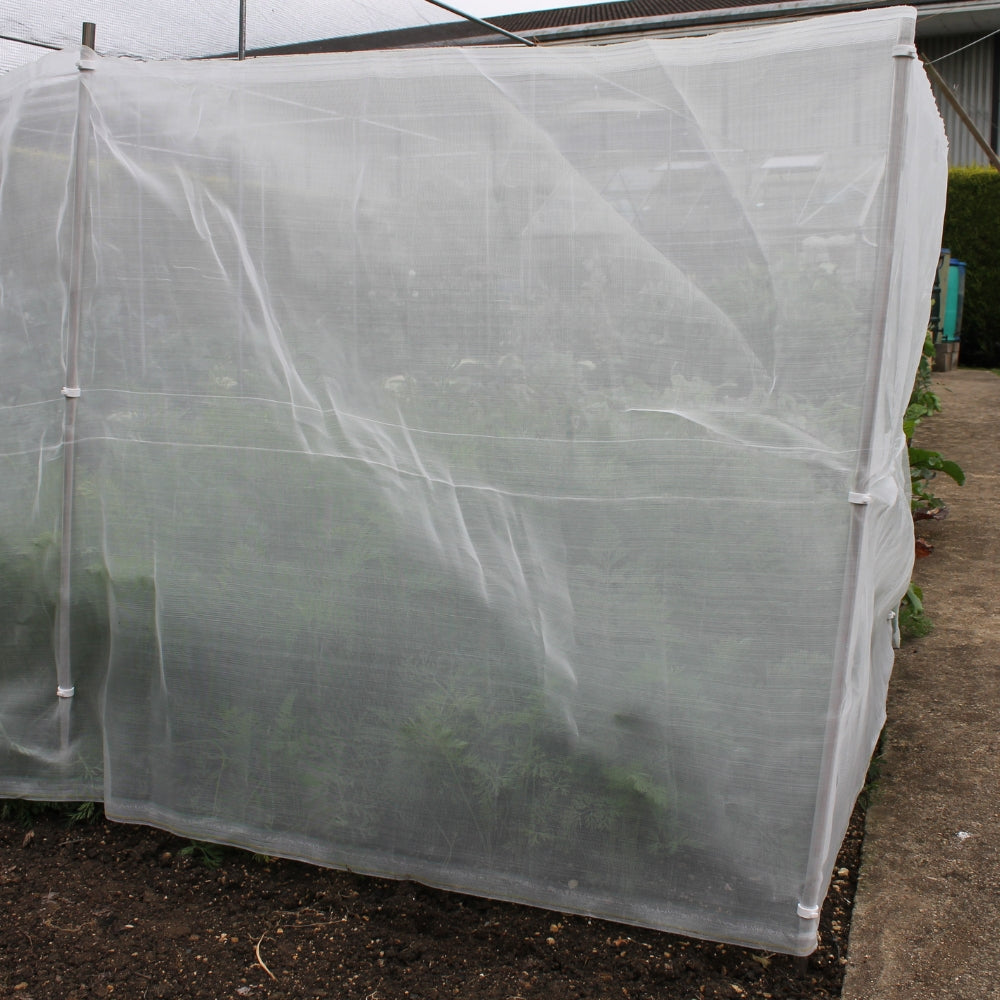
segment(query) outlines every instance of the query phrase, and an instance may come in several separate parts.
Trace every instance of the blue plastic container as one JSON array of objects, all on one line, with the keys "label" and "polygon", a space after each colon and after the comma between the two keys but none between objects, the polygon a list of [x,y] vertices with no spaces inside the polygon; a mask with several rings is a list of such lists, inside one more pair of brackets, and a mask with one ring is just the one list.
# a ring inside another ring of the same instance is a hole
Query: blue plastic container
[{"label": "blue plastic container", "polygon": [[951,342],[960,340],[963,308],[964,304],[964,291],[966,271],[966,263],[952,258],[949,265],[949,272],[946,293],[943,332],[942,340]]}]

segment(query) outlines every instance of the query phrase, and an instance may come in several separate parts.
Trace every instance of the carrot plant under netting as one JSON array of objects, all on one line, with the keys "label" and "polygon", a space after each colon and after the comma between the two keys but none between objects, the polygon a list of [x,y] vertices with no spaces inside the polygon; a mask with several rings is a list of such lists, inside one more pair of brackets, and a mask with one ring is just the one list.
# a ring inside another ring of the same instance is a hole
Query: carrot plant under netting
[{"label": "carrot plant under netting", "polygon": [[913,551],[901,420],[921,346],[938,252],[946,172],[944,134],[912,44],[914,13],[902,8],[696,39],[540,49],[423,50],[200,64],[101,60],[88,50],[55,54],[0,81],[0,793],[13,796],[102,800],[109,816],[286,856],[791,953],[811,952],[833,862],[883,719],[896,607],[907,586]]}]

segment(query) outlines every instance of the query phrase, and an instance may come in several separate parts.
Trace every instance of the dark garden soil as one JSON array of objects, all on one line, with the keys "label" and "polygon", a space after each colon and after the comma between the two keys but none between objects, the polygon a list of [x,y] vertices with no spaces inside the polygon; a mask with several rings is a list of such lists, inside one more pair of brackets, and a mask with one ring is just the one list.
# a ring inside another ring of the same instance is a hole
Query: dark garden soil
[{"label": "dark garden soil", "polygon": [[141,1000],[148,998],[335,998],[339,1000],[385,1000],[471,997],[504,1000],[607,998],[673,1000],[840,997],[862,834],[862,815],[856,812],[838,862],[821,922],[821,946],[807,961],[542,910],[428,889],[414,883],[370,878],[227,850],[208,858],[188,841],[154,829],[105,822],[71,825],[61,815],[34,816],[28,825],[11,819],[0,821],[0,997]]}]

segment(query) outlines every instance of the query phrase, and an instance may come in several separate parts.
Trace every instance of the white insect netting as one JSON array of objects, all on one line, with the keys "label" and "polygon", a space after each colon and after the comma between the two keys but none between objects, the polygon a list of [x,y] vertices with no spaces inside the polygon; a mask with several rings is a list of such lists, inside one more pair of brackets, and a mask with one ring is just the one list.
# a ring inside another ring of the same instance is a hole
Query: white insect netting
[{"label": "white insect netting", "polygon": [[[150,59],[207,57],[237,52],[240,29],[240,0],[149,0],[55,0],[4,0],[0,29],[0,73],[35,60],[48,48],[59,48],[80,42],[82,21],[96,22],[98,47],[101,53]],[[247,50],[460,21],[460,17],[424,0],[287,0],[278,6],[251,0],[245,4],[245,29]],[[519,5],[509,0],[499,0],[494,15]]]},{"label": "white insect netting", "polygon": [[901,422],[926,323],[943,213],[947,151],[937,111],[912,46],[914,12],[900,8],[699,39],[543,49],[424,50],[234,62],[145,64],[60,52],[0,80],[0,793],[103,801],[110,816],[290,857],[787,952],[811,952],[832,866],[884,714],[895,609],[908,581],[913,547]]}]

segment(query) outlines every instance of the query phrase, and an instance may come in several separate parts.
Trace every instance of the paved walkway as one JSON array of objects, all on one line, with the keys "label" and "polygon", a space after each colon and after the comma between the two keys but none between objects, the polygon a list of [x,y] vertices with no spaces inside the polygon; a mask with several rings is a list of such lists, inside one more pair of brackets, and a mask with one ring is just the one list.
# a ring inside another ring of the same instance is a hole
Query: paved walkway
[{"label": "paved walkway", "polygon": [[869,809],[860,881],[851,936],[843,1000],[986,1000],[1000,997],[1000,377],[985,371],[960,369],[935,378],[944,411],[920,426],[919,443],[959,462],[969,478],[964,489],[935,479],[936,492],[947,501],[951,514],[942,522],[921,522],[917,533],[934,543],[934,554],[917,563],[916,578],[924,589],[926,609],[937,626],[931,635],[906,645],[898,656],[891,686],[881,779],[874,805]]}]

